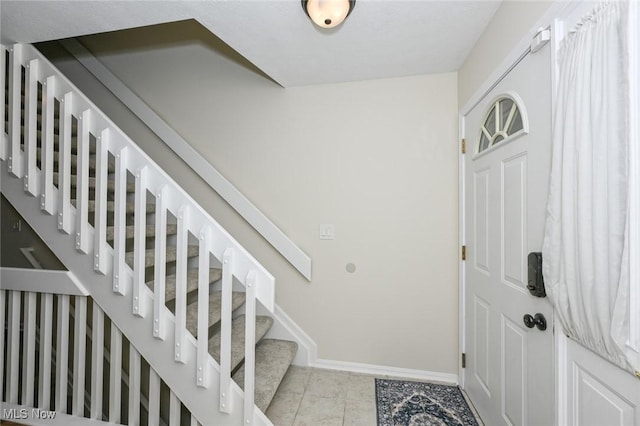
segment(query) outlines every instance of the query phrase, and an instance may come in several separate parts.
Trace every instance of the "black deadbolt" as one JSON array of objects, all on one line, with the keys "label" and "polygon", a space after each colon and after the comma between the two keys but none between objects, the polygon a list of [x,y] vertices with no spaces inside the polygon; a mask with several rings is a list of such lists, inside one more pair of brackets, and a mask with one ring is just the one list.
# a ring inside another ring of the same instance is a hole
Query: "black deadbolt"
[{"label": "black deadbolt", "polygon": [[546,297],[544,282],[542,271],[542,252],[533,252],[528,255],[528,276],[527,289],[529,290],[530,294],[536,297]]}]

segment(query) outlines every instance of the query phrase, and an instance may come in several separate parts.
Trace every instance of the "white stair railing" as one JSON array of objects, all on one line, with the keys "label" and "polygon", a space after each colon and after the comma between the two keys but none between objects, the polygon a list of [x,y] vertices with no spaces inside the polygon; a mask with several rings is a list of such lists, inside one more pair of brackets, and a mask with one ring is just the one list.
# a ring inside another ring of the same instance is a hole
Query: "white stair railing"
[{"label": "white stair railing", "polygon": [[[181,401],[170,391],[169,419],[162,419],[160,399],[162,383],[156,371],[148,366],[135,347],[128,341],[130,363],[127,369],[123,368],[122,359],[123,349],[121,332],[91,298],[86,288],[69,271],[57,271],[13,268],[0,268],[3,285],[0,291],[0,314],[9,313],[6,324],[4,315],[0,315],[0,353],[9,353],[6,366],[4,359],[0,358],[0,370],[10,372],[5,393],[0,387],[0,397],[3,407],[0,420],[44,421],[48,424],[56,420],[58,424],[83,423],[68,416],[81,417],[100,422],[119,423],[125,420],[120,417],[122,410],[126,413],[127,425],[141,424],[140,410],[145,410],[149,425],[179,425],[181,421]],[[129,398],[122,408],[121,390],[125,385]],[[143,363],[149,374],[144,393],[141,384],[146,378],[141,367]],[[193,425],[200,424],[189,412],[186,419]],[[72,347],[72,368],[68,369],[70,347]],[[108,370],[108,383],[104,383],[106,363]],[[104,391],[112,403],[105,405]],[[89,387],[85,387],[85,375],[90,378]],[[105,336],[107,322],[112,332]],[[8,333],[5,349],[5,326]],[[21,346],[23,355],[21,363],[19,356]],[[72,336],[69,332],[70,324],[74,331]]]},{"label": "white stair railing", "polygon": [[[18,44],[1,50],[1,106],[8,105],[8,129],[2,119],[0,154],[9,175],[23,180],[24,192],[38,198],[41,212],[56,216],[58,230],[73,237],[76,256],[86,255],[97,277],[111,278],[113,292],[122,299],[107,298],[100,288],[87,285],[88,292],[99,299],[104,309],[126,334],[130,319],[118,317],[124,303],[129,306],[131,317],[147,321],[149,334],[167,350],[173,347],[175,362],[195,365],[193,387],[209,389],[211,374],[216,374],[219,388],[212,391],[220,402],[220,412],[232,414],[231,394],[242,392],[230,379],[231,286],[236,282],[245,287],[247,308],[245,359],[245,404],[243,416],[245,423],[264,422],[267,418],[255,415],[253,402],[255,347],[250,338],[255,335],[255,304],[257,300],[271,313],[274,309],[274,277],[259,263],[157,165],[32,46]],[[221,266],[223,275],[223,291],[221,367],[208,355],[207,329],[209,325],[208,280],[210,263]],[[199,246],[197,340],[186,329],[186,286],[189,246]],[[164,305],[167,254],[166,226],[169,217],[175,217],[177,224],[175,317]],[[210,407],[189,406],[188,394],[177,395],[200,421],[212,412]],[[133,269],[127,263],[128,217],[133,216]],[[156,344],[136,340],[137,348],[144,357],[159,349]],[[147,219],[157,232],[152,249],[147,251]],[[155,264],[153,291],[145,282],[145,270]],[[110,218],[113,226],[113,248],[106,237]],[[163,379],[163,373],[172,365],[153,365]],[[89,173],[93,154],[96,172]],[[76,156],[74,175],[72,169],[72,155]],[[157,362],[158,357],[150,356],[150,362]],[[58,156],[57,169],[54,160],[56,151]],[[82,348],[78,348],[78,356],[83,357]],[[198,361],[191,362],[193,352]],[[5,60],[9,61],[5,76]],[[112,300],[119,300],[117,308]],[[211,365],[216,371],[208,371]]]}]

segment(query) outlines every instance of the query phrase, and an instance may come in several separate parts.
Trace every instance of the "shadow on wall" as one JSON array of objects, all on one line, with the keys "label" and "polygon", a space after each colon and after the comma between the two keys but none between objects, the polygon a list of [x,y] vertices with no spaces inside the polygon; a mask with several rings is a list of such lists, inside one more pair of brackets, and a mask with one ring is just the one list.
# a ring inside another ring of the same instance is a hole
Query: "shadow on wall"
[{"label": "shadow on wall", "polygon": [[[192,19],[148,26],[89,35],[77,38],[82,44],[83,38],[91,38],[93,45],[100,45],[100,55],[107,55],[111,53],[121,54],[126,52],[147,51],[155,48],[196,44],[202,45],[235,64],[277,84],[270,77],[215,35],[196,21]],[[48,58],[55,63],[55,49],[47,49],[47,45],[56,45],[58,41],[37,43],[36,47],[40,50],[46,49]],[[128,46],[124,50],[122,46]]]},{"label": "shadow on wall", "polygon": [[0,253],[0,266],[4,267],[25,268],[34,268],[54,270],[67,270],[64,266],[48,247],[13,207],[4,196],[0,196],[0,214],[1,218],[0,231],[1,238]]}]

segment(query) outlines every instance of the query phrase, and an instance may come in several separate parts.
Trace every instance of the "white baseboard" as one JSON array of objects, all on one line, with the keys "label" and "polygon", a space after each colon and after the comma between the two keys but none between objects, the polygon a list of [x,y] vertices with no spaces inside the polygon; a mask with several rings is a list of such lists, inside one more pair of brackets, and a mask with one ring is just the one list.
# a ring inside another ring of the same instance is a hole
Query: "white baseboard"
[{"label": "white baseboard", "polygon": [[297,324],[276,304],[273,314],[268,314],[274,319],[274,323],[265,337],[282,339],[294,341],[298,343],[298,350],[292,364],[299,366],[311,366],[312,361],[317,358],[317,346],[314,340],[303,331],[301,327]]},{"label": "white baseboard", "polygon": [[458,384],[458,375],[455,373],[446,373],[387,366],[371,364],[359,363],[321,359],[316,359],[311,366],[317,368],[345,371],[357,373],[368,374],[378,376],[388,376],[392,378],[399,378],[416,380],[441,382],[451,384]]},{"label": "white baseboard", "polygon": [[290,340],[298,343],[298,351],[292,363],[297,366],[335,370],[389,377],[458,384],[458,375],[454,373],[447,373],[418,370],[387,366],[361,363],[321,359],[317,358],[317,345],[313,339],[303,331],[301,327],[292,320],[277,304],[272,315],[275,322],[265,337]]}]

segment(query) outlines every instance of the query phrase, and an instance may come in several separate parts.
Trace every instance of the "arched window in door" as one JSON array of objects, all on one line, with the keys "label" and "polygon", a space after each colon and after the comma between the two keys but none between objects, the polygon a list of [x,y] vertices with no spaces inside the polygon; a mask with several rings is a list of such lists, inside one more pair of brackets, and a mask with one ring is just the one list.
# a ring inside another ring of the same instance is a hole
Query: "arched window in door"
[{"label": "arched window in door", "polygon": [[526,116],[522,105],[518,98],[515,94],[506,94],[497,98],[489,107],[480,130],[477,154],[480,153],[499,143],[516,136],[528,132]]}]

